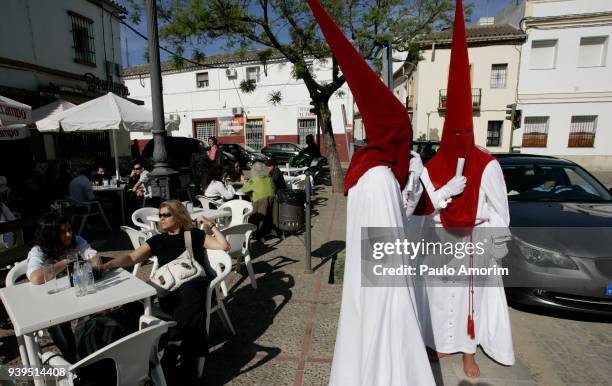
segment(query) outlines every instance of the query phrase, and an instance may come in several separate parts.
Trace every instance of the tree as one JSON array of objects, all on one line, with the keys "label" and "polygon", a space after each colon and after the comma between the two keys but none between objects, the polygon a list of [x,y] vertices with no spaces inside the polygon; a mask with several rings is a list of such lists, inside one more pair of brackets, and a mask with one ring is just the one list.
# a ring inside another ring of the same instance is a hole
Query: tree
[{"label": "tree", "polygon": [[[332,128],[329,100],[346,81],[332,58],[332,78],[330,82],[317,81],[307,61],[311,59],[328,60],[332,56],[306,2],[301,0],[161,0],[159,15],[161,20],[160,37],[182,51],[185,46],[201,47],[221,39],[225,40],[228,47],[244,49],[259,47],[266,47],[275,50],[294,66],[294,76],[304,82],[316,111],[323,138],[331,174],[333,192],[343,192],[343,176]],[[442,25],[449,25],[452,18],[452,5],[450,0],[321,0],[322,3],[364,58],[376,64],[383,48],[390,43],[394,50],[409,52],[410,57],[415,58],[414,37],[428,33]],[[127,0],[136,11],[131,19],[138,20],[139,0]]]}]

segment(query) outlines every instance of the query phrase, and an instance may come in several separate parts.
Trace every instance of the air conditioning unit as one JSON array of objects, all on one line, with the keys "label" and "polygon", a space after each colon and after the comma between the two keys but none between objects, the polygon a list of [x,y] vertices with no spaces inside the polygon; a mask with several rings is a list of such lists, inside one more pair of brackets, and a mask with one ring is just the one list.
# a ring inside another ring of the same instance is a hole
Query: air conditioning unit
[{"label": "air conditioning unit", "polygon": [[237,76],[237,70],[235,68],[231,68],[231,67],[226,69],[225,73],[228,78],[236,78]]},{"label": "air conditioning unit", "polygon": [[232,110],[232,114],[235,116],[242,116],[244,113],[244,109],[241,107],[233,107]]}]

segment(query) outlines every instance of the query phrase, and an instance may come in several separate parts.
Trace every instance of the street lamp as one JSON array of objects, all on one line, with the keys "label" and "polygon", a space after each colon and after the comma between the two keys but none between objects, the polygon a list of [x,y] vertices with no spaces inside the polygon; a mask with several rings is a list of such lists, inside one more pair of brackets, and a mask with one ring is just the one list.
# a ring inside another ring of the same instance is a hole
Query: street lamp
[{"label": "street lamp", "polygon": [[150,68],[152,107],[153,113],[153,127],[152,131],[154,143],[153,159],[154,165],[154,170],[148,175],[152,177],[151,186],[153,196],[163,197],[165,199],[170,199],[170,176],[177,174],[170,166],[168,162],[168,156],[165,145],[165,140],[167,133],[165,128],[163,102],[161,70],[160,63],[156,0],[147,0],[146,4],[147,8],[147,25]]}]

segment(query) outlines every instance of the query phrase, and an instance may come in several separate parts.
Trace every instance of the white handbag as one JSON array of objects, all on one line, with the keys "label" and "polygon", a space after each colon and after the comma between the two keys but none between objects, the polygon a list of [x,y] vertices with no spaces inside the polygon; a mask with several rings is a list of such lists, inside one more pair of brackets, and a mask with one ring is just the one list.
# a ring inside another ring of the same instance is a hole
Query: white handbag
[{"label": "white handbag", "polygon": [[206,275],[203,267],[198,263],[194,257],[191,239],[191,231],[185,231],[184,236],[186,250],[175,259],[160,267],[153,273],[150,282],[156,289],[160,298],[179,288],[183,284],[198,277]]}]

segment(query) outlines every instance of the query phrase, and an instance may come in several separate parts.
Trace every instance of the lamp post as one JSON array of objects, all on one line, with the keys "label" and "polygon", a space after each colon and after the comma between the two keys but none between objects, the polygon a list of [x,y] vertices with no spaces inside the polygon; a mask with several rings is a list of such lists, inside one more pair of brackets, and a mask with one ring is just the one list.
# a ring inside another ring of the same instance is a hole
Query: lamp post
[{"label": "lamp post", "polygon": [[146,4],[147,10],[147,24],[149,56],[153,118],[153,127],[152,131],[154,143],[153,160],[154,164],[154,168],[150,175],[153,180],[151,185],[153,196],[158,196],[166,199],[170,198],[169,180],[171,176],[177,174],[170,166],[168,162],[168,156],[165,145],[165,140],[167,133],[165,128],[163,102],[161,70],[160,63],[156,0],[147,0]]}]

